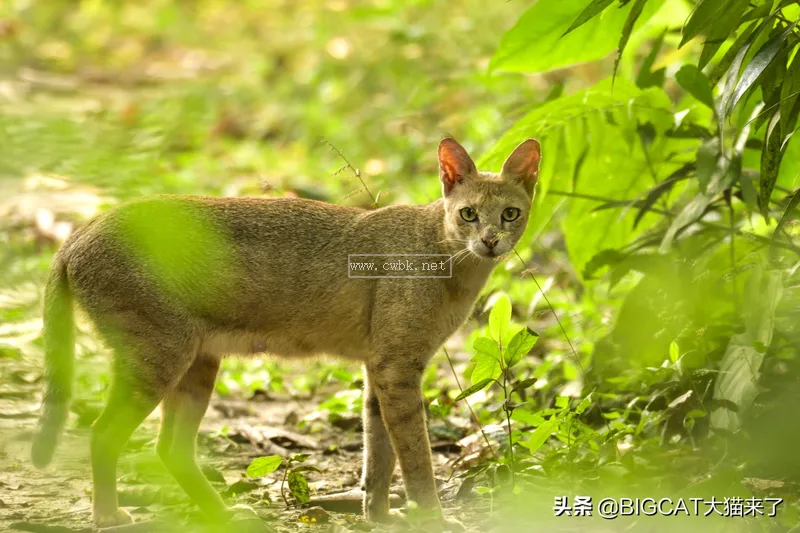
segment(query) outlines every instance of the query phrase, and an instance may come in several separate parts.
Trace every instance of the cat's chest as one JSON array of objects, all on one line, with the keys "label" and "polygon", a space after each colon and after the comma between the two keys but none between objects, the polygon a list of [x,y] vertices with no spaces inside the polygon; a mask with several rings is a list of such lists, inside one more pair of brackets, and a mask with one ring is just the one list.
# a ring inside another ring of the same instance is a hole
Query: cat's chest
[{"label": "cat's chest", "polygon": [[457,330],[466,320],[469,316],[483,284],[465,284],[455,283],[447,286],[446,298],[441,310],[440,316],[442,321],[442,325],[448,336]]}]

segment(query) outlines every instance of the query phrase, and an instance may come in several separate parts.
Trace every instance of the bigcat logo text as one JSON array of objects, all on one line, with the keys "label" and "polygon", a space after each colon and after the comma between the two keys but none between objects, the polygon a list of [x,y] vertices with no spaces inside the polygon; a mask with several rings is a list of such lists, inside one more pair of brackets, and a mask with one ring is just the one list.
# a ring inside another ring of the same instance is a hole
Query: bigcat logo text
[{"label": "bigcat logo text", "polygon": [[568,496],[555,497],[554,512],[555,516],[591,516],[595,514],[606,519],[629,516],[708,516],[739,517],[776,516],[778,506],[783,502],[783,498],[745,498],[737,497],[715,498],[650,498],[603,498],[595,504],[591,496],[575,496],[571,501]]}]

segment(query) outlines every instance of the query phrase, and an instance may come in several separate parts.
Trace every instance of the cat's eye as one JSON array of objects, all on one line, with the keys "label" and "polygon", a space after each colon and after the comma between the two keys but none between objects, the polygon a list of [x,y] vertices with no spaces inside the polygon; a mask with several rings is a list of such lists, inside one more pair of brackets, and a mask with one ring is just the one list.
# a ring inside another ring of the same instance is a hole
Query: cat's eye
[{"label": "cat's eye", "polygon": [[473,208],[469,207],[465,207],[460,210],[460,214],[463,220],[469,222],[473,222],[477,221],[478,217],[477,212]]},{"label": "cat's eye", "polygon": [[517,208],[509,207],[504,209],[501,216],[503,221],[507,222],[511,222],[517,219],[520,215],[520,210]]}]

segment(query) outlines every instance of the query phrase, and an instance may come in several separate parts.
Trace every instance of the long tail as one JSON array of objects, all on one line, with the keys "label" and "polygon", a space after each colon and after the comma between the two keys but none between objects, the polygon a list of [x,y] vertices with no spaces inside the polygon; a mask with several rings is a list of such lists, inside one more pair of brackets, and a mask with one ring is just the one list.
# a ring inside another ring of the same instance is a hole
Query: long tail
[{"label": "long tail", "polygon": [[34,440],[32,451],[32,461],[36,467],[43,468],[51,462],[58,439],[68,417],[74,370],[74,327],[72,299],[67,277],[65,260],[61,254],[57,254],[51,269],[45,292],[44,316],[45,388],[43,403],[43,411],[39,423],[39,431]]}]

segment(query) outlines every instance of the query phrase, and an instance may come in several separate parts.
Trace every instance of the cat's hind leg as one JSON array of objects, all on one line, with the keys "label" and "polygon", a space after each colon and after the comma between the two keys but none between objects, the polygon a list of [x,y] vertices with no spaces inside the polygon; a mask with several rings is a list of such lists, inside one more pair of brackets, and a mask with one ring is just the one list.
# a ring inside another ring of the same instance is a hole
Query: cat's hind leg
[{"label": "cat's hind leg", "polygon": [[[156,330],[150,330],[151,335],[147,338],[139,332],[116,330],[108,334],[109,327],[100,326],[114,351],[113,372],[106,405],[102,413],[92,426],[91,441],[91,455],[93,486],[93,520],[98,527],[122,525],[133,521],[126,512],[118,508],[116,468],[120,453],[134,431],[162,400],[190,365],[196,351],[192,349],[192,344],[173,337],[158,338]],[[137,322],[131,321],[129,326]]]},{"label": "cat's hind leg", "polygon": [[224,519],[227,515],[227,509],[222,499],[202,473],[195,460],[197,432],[210,400],[220,363],[220,358],[208,354],[200,353],[176,386],[169,392],[162,406],[162,423],[157,446],[157,451],[168,470],[184,490],[209,518],[216,520]]}]

